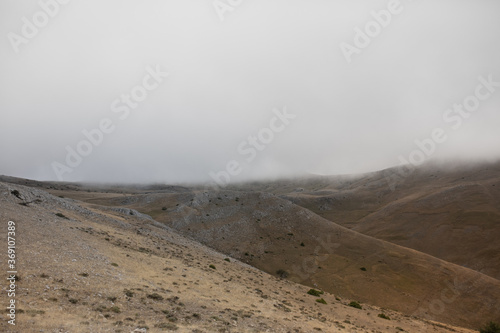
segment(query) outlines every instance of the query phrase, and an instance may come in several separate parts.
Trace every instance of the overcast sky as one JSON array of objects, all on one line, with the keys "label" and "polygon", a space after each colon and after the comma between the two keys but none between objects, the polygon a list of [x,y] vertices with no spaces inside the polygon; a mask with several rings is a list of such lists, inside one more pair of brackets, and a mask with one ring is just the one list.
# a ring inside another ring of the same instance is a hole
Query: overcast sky
[{"label": "overcast sky", "polygon": [[[0,4],[0,174],[43,180],[124,182],[178,182],[211,180],[210,172],[218,173],[229,168],[233,173],[231,181],[312,173],[319,174],[355,173],[382,169],[400,164],[400,156],[418,158],[416,140],[429,141],[435,128],[441,128],[447,140],[439,142],[426,158],[494,159],[500,157],[500,83],[500,63],[500,1],[396,1],[258,0],[189,0],[120,0],[24,1],[5,0]],[[447,110],[465,101],[473,111],[461,114]],[[92,144],[83,133],[84,129],[94,134]],[[69,150],[79,155],[78,150],[88,155],[68,158]],[[95,134],[102,122],[107,133]]]}]

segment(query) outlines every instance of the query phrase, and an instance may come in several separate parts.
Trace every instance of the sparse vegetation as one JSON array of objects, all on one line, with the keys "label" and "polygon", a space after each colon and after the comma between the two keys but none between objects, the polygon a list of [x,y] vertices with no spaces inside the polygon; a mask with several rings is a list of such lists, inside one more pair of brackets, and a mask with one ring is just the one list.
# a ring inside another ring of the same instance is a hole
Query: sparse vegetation
[{"label": "sparse vegetation", "polygon": [[66,219],[70,219],[64,215],[65,214],[60,213],[56,213],[55,215],[62,218]]},{"label": "sparse vegetation", "polygon": [[73,304],[79,303],[78,302],[78,300],[76,299],[70,298],[68,301]]},{"label": "sparse vegetation", "polygon": [[323,304],[327,304],[327,302],[322,298],[318,298],[320,299],[316,299],[316,302]]},{"label": "sparse vegetation", "polygon": [[110,264],[115,267],[116,267],[120,266],[118,264],[113,262],[113,263]]},{"label": "sparse vegetation", "polygon": [[358,309],[362,309],[362,306],[358,303],[360,302],[352,301],[348,304],[350,306]]},{"label": "sparse vegetation", "polygon": [[500,333],[500,325],[495,322],[488,322],[484,327],[480,329],[480,333]]},{"label": "sparse vegetation", "polygon": [[132,297],[134,296],[134,292],[130,290],[126,289],[125,288],[124,292],[127,297]]},{"label": "sparse vegetation", "polygon": [[210,263],[209,268],[216,270],[214,269],[216,269],[215,265],[211,264]]},{"label": "sparse vegetation", "polygon": [[158,323],[160,324],[155,324],[155,327],[160,329],[173,331],[178,330],[178,326],[174,325],[176,324],[168,323]]},{"label": "sparse vegetation", "polygon": [[228,258],[223,259],[228,262],[230,262],[230,259]]},{"label": "sparse vegetation", "polygon": [[289,275],[290,274],[286,271],[282,269],[280,269],[276,272],[277,274],[280,278],[287,278]]},{"label": "sparse vegetation", "polygon": [[162,296],[157,293],[155,293],[147,295],[148,298],[159,301],[163,300],[163,296]]},{"label": "sparse vegetation", "polygon": [[165,211],[167,210],[167,207],[162,207],[162,210]]},{"label": "sparse vegetation", "polygon": [[303,247],[305,246],[304,242],[301,242],[300,246]]},{"label": "sparse vegetation", "polygon": [[20,194],[21,193],[17,190],[13,190],[12,192],[11,190],[11,194],[12,194],[18,198],[21,199]]},{"label": "sparse vegetation", "polygon": [[307,293],[307,294],[318,297],[323,294],[325,293],[323,291],[319,291],[314,289],[310,289]]},{"label": "sparse vegetation", "polygon": [[121,313],[121,309],[117,306],[114,306],[109,309],[111,312],[117,313]]},{"label": "sparse vegetation", "polygon": [[390,320],[390,317],[389,317],[383,313],[379,313],[381,314],[378,314],[378,317],[388,320]]},{"label": "sparse vegetation", "polygon": [[366,271],[368,270],[364,267],[361,267],[360,270],[362,271]]}]

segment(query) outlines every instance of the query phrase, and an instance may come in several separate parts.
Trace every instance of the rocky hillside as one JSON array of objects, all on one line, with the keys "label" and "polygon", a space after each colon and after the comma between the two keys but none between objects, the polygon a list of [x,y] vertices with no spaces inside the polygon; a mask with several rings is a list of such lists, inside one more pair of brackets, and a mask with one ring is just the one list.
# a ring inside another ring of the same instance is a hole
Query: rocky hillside
[{"label": "rocky hillside", "polygon": [[[0,332],[157,332],[171,331],[186,332],[357,332],[473,332],[469,330],[414,318],[389,310],[365,304],[360,309],[347,305],[353,300],[327,292],[315,297],[307,293],[308,287],[273,276],[182,236],[163,224],[130,208],[98,207],[74,200],[52,196],[43,190],[14,184],[0,183],[0,216],[4,240],[7,229],[7,221],[14,221],[16,225],[17,274],[16,289],[16,326],[8,325],[5,315],[0,324]],[[7,305],[7,283],[1,282],[2,302]],[[6,263],[6,251],[0,254],[2,263]]]}]

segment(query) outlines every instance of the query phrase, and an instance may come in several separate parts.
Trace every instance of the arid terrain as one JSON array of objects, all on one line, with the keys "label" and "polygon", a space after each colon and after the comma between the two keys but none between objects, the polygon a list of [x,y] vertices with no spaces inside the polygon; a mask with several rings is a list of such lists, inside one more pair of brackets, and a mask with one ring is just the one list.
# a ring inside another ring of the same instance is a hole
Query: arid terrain
[{"label": "arid terrain", "polygon": [[[489,321],[500,321],[500,226],[500,163],[448,170],[438,166],[425,166],[401,176],[396,169],[356,176],[320,177],[232,185],[222,189],[200,186],[143,185],[101,185],[41,182],[2,176],[0,180],[0,214],[4,235],[8,221],[16,221],[17,259],[16,326],[7,325],[6,315],[0,324],[1,332],[159,332],[163,331],[200,332],[473,332]],[[6,303],[6,284],[2,281],[2,299]],[[315,295],[307,294],[311,288],[320,291]]]}]

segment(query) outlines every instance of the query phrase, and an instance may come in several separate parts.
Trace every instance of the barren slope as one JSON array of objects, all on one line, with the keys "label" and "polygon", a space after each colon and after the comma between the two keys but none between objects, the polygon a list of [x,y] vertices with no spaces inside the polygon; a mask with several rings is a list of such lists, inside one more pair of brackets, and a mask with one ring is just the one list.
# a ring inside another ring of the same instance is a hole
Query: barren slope
[{"label": "barren slope", "polygon": [[500,316],[500,281],[469,269],[457,266],[422,253],[369,237],[340,226],[288,201],[268,193],[224,191],[217,192],[201,191],[202,192],[173,194],[155,193],[116,198],[89,200],[104,205],[131,207],[152,216],[157,220],[209,246],[275,275],[279,270],[286,271],[290,280],[317,287],[341,296],[419,316],[463,326],[475,327]]},{"label": "barren slope", "polygon": [[[442,167],[428,166],[417,169],[406,177],[398,176],[398,168],[351,178],[337,177],[310,179],[294,186],[302,186],[300,192],[278,184],[271,189],[296,203],[313,211],[329,220],[364,234],[417,250],[500,279],[500,216],[500,163],[487,165],[480,165],[449,170]],[[390,190],[389,183],[395,186],[394,191]]]},{"label": "barren slope", "polygon": [[[17,325],[13,327],[7,324],[5,317],[0,323],[0,332],[127,332],[146,326],[148,332],[176,330],[182,332],[396,332],[398,327],[408,332],[472,332],[464,329],[413,319],[392,311],[364,305],[362,310],[346,306],[348,299],[336,300],[334,295],[327,293],[321,296],[328,304],[315,303],[316,297],[305,294],[308,288],[285,280],[281,280],[233,259],[225,260],[226,256],[185,238],[148,217],[130,209],[90,208],[76,201],[54,197],[41,190],[17,185],[0,183],[0,216],[4,240],[7,221],[11,220],[16,222],[18,284],[16,289]],[[5,279],[1,281],[2,303],[7,304]],[[6,252],[0,254],[2,265],[6,262]],[[385,313],[391,320],[379,318],[378,313]]]}]

